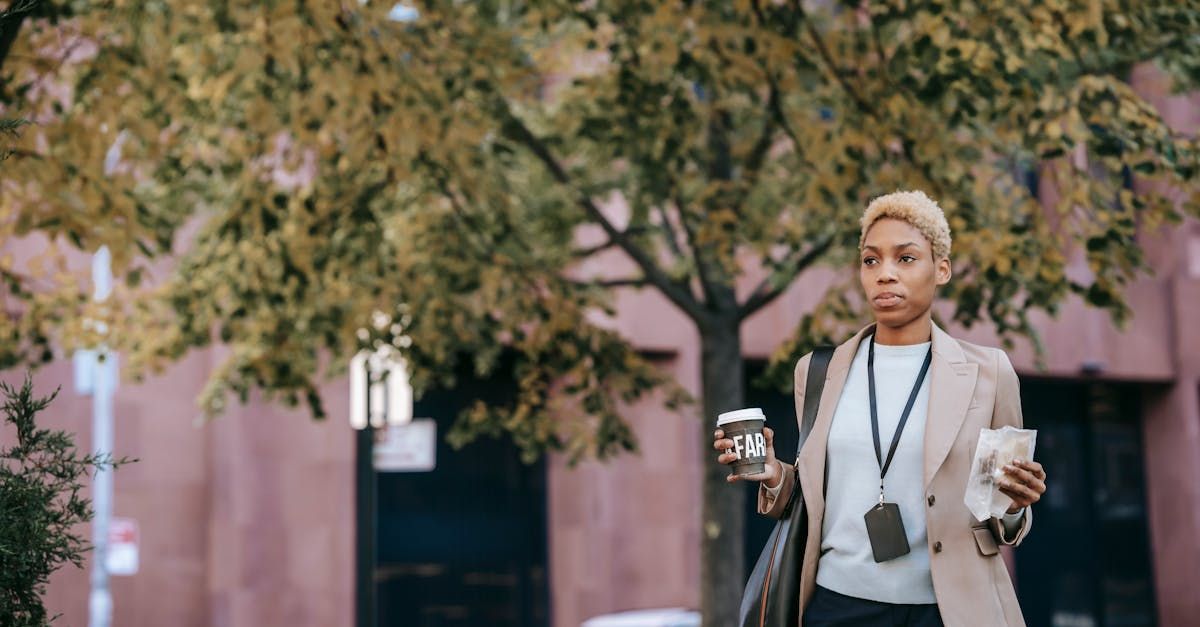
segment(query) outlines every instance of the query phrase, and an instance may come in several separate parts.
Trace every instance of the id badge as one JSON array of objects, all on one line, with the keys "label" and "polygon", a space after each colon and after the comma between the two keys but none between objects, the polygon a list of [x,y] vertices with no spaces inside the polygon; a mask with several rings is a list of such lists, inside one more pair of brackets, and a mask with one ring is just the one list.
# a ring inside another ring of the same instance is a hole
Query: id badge
[{"label": "id badge", "polygon": [[875,561],[879,563],[891,560],[910,553],[910,548],[897,503],[881,503],[868,510],[864,517],[867,531],[873,552]]}]

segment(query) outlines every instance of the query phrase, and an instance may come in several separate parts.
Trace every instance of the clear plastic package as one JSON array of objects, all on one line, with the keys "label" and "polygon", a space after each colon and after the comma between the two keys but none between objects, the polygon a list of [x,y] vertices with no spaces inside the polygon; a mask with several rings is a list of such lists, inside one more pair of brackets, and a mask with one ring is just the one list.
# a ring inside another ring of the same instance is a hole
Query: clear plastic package
[{"label": "clear plastic package", "polygon": [[981,429],[964,497],[964,504],[980,523],[991,517],[1002,517],[1012,504],[1012,499],[999,490],[997,481],[1004,476],[1003,467],[1016,459],[1032,460],[1036,441],[1036,430],[1022,429],[1006,426],[999,429]]}]

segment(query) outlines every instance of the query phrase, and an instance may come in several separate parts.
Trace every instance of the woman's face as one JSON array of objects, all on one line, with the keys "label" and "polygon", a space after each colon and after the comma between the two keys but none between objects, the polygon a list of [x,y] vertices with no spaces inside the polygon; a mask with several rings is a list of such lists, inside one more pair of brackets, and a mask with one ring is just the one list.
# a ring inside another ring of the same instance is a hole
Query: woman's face
[{"label": "woman's face", "polygon": [[947,284],[951,276],[950,261],[945,258],[935,261],[931,244],[918,229],[905,221],[893,218],[882,218],[871,226],[864,241],[860,259],[860,280],[866,297],[872,308],[877,322],[893,328],[901,327],[918,318],[931,308],[937,285]]}]

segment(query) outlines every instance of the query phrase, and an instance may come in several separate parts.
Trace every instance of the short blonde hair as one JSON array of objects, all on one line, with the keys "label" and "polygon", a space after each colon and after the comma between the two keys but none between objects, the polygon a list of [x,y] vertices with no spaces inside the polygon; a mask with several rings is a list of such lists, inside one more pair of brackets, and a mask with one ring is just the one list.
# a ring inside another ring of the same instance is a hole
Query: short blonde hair
[{"label": "short blonde hair", "polygon": [[949,257],[951,246],[951,232],[944,213],[937,203],[921,191],[897,191],[876,198],[869,203],[861,219],[860,250],[864,244],[867,232],[876,221],[885,218],[893,218],[907,222],[920,231],[931,244],[935,260]]}]

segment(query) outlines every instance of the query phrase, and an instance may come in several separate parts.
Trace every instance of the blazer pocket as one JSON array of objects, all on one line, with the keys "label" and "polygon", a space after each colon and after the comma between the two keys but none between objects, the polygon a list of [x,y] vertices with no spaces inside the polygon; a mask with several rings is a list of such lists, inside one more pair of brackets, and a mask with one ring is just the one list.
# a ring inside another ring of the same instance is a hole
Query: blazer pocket
[{"label": "blazer pocket", "polygon": [[996,541],[990,529],[986,527],[972,527],[974,538],[981,555],[986,556],[993,556],[999,553],[999,549]]}]

